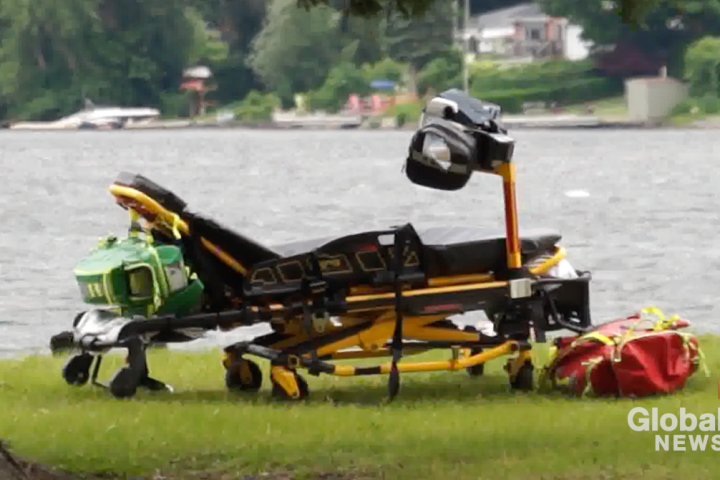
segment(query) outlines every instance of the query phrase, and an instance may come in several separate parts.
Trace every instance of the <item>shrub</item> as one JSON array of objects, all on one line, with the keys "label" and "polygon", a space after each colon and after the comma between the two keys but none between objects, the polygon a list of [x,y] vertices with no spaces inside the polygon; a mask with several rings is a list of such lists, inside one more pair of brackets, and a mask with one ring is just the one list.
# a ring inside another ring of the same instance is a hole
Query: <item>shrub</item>
[{"label": "shrub", "polygon": [[325,82],[319,90],[310,93],[307,100],[308,110],[324,110],[331,113],[335,113],[342,109],[351,94],[365,95],[370,92],[369,83],[361,71],[354,64],[345,62],[335,66],[331,69]]},{"label": "shrub", "polygon": [[568,105],[592,101],[623,93],[623,84],[620,79],[600,78],[581,78],[579,79],[567,79],[563,82],[557,82],[552,85],[537,86],[533,88],[514,89],[480,92],[472,91],[474,96],[500,105],[506,113],[520,113],[524,103],[542,101]]},{"label": "shrub", "polygon": [[472,75],[470,81],[472,91],[480,93],[487,91],[496,91],[550,87],[558,83],[573,79],[592,78],[592,64],[588,61],[549,61],[543,62],[515,65],[503,68],[497,64],[495,67],[471,68]]},{"label": "shrub", "polygon": [[385,114],[390,117],[394,116],[396,120],[396,125],[401,126],[409,122],[418,122],[422,109],[422,105],[418,102],[405,103],[397,104],[392,107],[388,108]]},{"label": "shrub", "polygon": [[391,80],[397,84],[401,82],[406,68],[405,66],[389,58],[386,58],[381,61],[374,64],[367,64],[363,65],[363,74],[368,83],[374,80],[381,79]]},{"label": "shrub", "polygon": [[267,121],[271,120],[274,109],[280,105],[279,99],[273,94],[263,94],[253,89],[243,100],[240,105],[235,110],[235,117],[245,122],[250,122]]},{"label": "shrub", "polygon": [[693,97],[700,97],[707,94],[712,94],[716,95],[720,94],[720,38],[710,37],[705,37],[690,45],[687,49],[685,57],[685,78],[689,81],[690,92]]},{"label": "shrub", "polygon": [[688,98],[679,103],[672,109],[671,114],[674,115],[684,115],[691,114],[698,109],[696,99]]},{"label": "shrub", "polygon": [[720,99],[717,95],[711,94],[707,94],[700,98],[687,98],[675,106],[672,111],[672,115],[695,115],[700,114],[715,115],[720,113]]},{"label": "shrub", "polygon": [[396,126],[399,128],[404,126],[407,121],[407,115],[404,113],[400,113],[396,115]]},{"label": "shrub", "polygon": [[439,91],[443,91],[452,88],[457,88],[461,87],[462,81],[462,57],[460,53],[454,50],[445,55],[434,59],[425,66],[419,73],[417,79],[417,89],[419,94],[425,94],[429,88]]},{"label": "shrub", "polygon": [[184,92],[177,93],[175,92],[162,92],[160,95],[160,110],[163,117],[168,118],[173,118],[187,116],[189,109],[189,95]]},{"label": "shrub", "polygon": [[702,109],[705,114],[714,115],[720,113],[720,99],[717,95],[713,93],[709,93],[702,97],[699,102],[702,107]]}]

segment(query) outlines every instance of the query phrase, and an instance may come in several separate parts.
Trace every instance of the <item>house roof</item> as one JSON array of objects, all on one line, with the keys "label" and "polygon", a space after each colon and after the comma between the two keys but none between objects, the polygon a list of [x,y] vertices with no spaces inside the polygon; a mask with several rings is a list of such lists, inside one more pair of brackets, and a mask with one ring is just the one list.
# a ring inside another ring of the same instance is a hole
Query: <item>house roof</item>
[{"label": "house roof", "polygon": [[546,17],[547,15],[543,13],[539,5],[535,3],[524,3],[512,7],[494,10],[481,15],[476,16],[470,19],[469,27],[474,29],[493,28],[503,28],[512,27],[515,22],[520,19],[530,17]]},{"label": "house roof", "polygon": [[183,77],[189,78],[200,79],[207,79],[212,76],[212,72],[208,67],[204,66],[197,66],[188,68],[183,71]]}]

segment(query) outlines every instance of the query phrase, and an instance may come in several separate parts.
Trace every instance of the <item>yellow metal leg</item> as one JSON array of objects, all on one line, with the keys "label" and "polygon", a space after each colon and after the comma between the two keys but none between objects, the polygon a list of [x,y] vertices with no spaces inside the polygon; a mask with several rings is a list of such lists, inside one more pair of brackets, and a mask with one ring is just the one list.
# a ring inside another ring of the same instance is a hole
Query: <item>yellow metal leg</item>
[{"label": "yellow metal leg", "polygon": [[271,377],[274,385],[273,390],[274,396],[281,396],[281,392],[277,391],[277,388],[281,389],[285,396],[292,399],[299,399],[301,396],[301,391],[296,374],[286,368],[279,366],[273,366],[271,369]]}]

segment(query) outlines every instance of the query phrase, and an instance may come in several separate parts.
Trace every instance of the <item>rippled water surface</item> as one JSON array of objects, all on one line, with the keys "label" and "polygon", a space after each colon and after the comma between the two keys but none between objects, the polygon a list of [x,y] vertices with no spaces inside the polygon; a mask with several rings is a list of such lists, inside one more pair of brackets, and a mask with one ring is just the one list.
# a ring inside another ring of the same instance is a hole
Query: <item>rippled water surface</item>
[{"label": "rippled water surface", "polygon": [[[466,190],[451,193],[426,190],[411,184],[400,171],[412,132],[348,131],[288,131],[196,130],[192,131],[103,132],[1,132],[0,141],[0,354],[45,348],[51,335],[69,327],[75,312],[82,307],[72,271],[75,263],[103,236],[111,232],[122,234],[127,225],[127,214],[115,204],[106,189],[120,170],[142,173],[181,196],[191,207],[267,244],[367,228],[385,227],[410,221],[419,225],[503,225],[500,178],[477,175]],[[593,271],[592,310],[596,322],[627,314],[650,304],[685,315],[702,330],[720,330],[717,304],[720,299],[720,219],[718,212],[720,173],[720,138],[713,131],[517,131],[518,197],[522,228],[551,227],[561,231],[574,266]],[[230,342],[229,336],[211,341]]]}]

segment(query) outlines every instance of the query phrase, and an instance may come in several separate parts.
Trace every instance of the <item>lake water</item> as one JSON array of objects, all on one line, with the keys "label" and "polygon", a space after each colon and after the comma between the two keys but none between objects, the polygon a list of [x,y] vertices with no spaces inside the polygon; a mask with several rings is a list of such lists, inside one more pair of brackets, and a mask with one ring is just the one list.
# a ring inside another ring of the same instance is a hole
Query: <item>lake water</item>
[{"label": "lake water", "polygon": [[[401,172],[411,132],[359,131],[299,131],[189,130],[129,132],[4,132],[0,133],[0,354],[6,355],[47,348],[50,336],[70,327],[73,316],[82,306],[73,275],[74,264],[107,233],[123,234],[127,227],[128,215],[114,203],[106,188],[120,171],[139,172],[172,190],[196,209],[266,244],[361,229],[382,228],[410,221],[419,225],[503,225],[501,182],[498,177],[476,176],[465,190],[454,192],[429,191],[411,184]],[[720,240],[720,188],[720,140],[714,131],[672,130],[524,131],[511,132],[517,140],[518,195],[521,227],[552,227],[562,232],[572,265],[594,272],[590,290],[595,323],[626,315],[650,304],[690,319],[700,331],[720,331]],[[225,344],[257,330],[210,337],[204,344]]]}]

